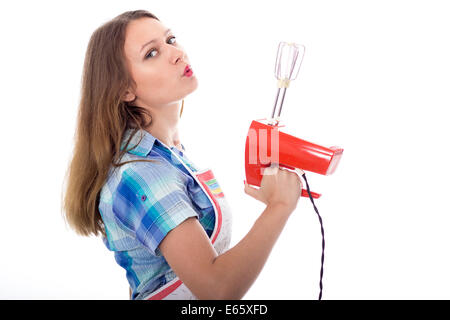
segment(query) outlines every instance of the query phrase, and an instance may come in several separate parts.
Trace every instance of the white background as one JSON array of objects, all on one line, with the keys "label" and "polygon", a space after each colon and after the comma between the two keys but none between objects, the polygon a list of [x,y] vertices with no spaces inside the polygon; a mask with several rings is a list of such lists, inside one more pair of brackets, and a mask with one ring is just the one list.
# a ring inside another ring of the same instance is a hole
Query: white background
[{"label": "white background", "polygon": [[[124,11],[142,9],[152,12],[177,35],[177,40],[186,50],[199,83],[197,90],[186,98],[179,132],[188,155],[198,166],[212,168],[232,208],[234,219],[232,245],[241,241],[265,206],[243,193],[245,137],[251,121],[271,115],[277,88],[273,72],[278,41],[296,42],[306,45],[306,54],[298,77],[287,90],[282,116],[286,126],[284,131],[306,140],[326,146],[339,145],[346,151],[334,175],[328,176],[307,173],[311,189],[324,195],[316,203],[323,218],[326,240],[323,299],[449,299],[450,275],[449,239],[450,207],[448,203],[449,153],[450,9],[445,1],[154,1],[28,1],[0,2],[2,116],[1,121],[1,148],[0,299],[128,299],[128,285],[124,273],[99,238],[79,237],[65,225],[61,211],[62,184],[72,151],[83,60],[88,40],[96,28]],[[318,299],[321,241],[319,221],[308,198],[302,198],[278,240],[264,268],[244,299]]]}]

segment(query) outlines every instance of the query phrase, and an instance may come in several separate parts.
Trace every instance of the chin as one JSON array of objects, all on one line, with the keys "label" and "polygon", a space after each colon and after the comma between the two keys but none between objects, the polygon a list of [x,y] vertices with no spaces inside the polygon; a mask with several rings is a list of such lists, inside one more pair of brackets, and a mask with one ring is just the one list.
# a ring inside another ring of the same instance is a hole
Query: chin
[{"label": "chin", "polygon": [[188,79],[187,80],[191,83],[187,86],[188,88],[188,92],[185,94],[187,95],[195,91],[198,87],[198,82],[197,78],[194,76],[192,76],[196,78]]}]

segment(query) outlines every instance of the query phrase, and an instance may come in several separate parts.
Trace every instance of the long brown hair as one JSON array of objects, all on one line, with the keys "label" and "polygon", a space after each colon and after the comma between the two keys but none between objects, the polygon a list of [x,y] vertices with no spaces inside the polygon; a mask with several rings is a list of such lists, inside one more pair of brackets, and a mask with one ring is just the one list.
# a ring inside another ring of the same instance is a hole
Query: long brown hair
[{"label": "long brown hair", "polygon": [[[156,16],[146,10],[138,10],[124,12],[113,19],[103,24],[93,32],[88,44],[84,62],[81,87],[81,96],[78,112],[73,157],[66,173],[67,183],[62,209],[66,220],[77,233],[84,236],[106,234],[98,207],[100,192],[107,178],[110,167],[118,167],[126,163],[137,161],[153,162],[150,160],[137,160],[118,163],[127,150],[128,145],[134,135],[139,130],[147,127],[151,121],[151,117],[146,109],[122,101],[127,89],[136,88],[136,84],[132,78],[127,67],[124,50],[126,28],[130,21],[145,17],[159,20]],[[122,151],[121,141],[127,128],[134,129]],[[145,115],[149,116],[150,120],[146,121]]]}]

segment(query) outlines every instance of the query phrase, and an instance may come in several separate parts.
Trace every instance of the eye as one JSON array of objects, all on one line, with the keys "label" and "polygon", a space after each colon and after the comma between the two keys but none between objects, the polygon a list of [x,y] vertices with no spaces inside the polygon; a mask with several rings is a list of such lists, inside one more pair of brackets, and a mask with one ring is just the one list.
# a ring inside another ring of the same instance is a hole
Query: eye
[{"label": "eye", "polygon": [[[156,50],[155,48],[152,48],[145,57],[145,59],[147,59],[153,57],[155,56],[150,54]],[[176,39],[176,37],[174,36],[172,36],[168,38],[168,40],[172,39]]]}]

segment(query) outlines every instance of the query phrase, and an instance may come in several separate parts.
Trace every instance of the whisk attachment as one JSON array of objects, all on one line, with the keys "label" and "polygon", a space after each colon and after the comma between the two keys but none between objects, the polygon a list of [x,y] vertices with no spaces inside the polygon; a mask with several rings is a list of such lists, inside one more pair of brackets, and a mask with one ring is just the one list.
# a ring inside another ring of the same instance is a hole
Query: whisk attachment
[{"label": "whisk attachment", "polygon": [[[286,90],[289,86],[291,81],[296,79],[305,53],[305,46],[290,42],[280,42],[278,48],[274,72],[275,76],[278,80],[277,84],[278,88],[274,106],[269,123],[272,124],[277,124],[279,123]],[[279,107],[277,116],[275,119],[275,115],[279,98],[280,90],[283,89],[280,106]]]}]

